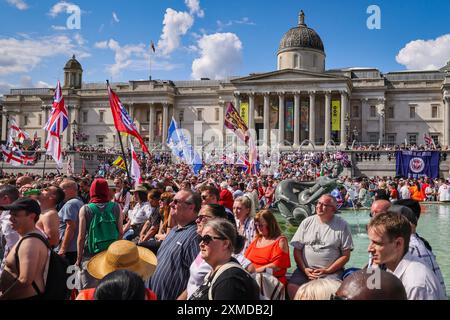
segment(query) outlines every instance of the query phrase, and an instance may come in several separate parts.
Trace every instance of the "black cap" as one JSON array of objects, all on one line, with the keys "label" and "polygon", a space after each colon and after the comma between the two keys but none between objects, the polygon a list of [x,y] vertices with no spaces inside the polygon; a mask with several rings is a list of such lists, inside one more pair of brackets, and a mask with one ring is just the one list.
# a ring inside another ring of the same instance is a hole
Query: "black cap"
[{"label": "black cap", "polygon": [[26,211],[35,213],[38,215],[42,214],[41,213],[41,209],[39,203],[31,198],[24,197],[18,199],[11,204],[7,205],[0,205],[0,209],[7,210],[26,210]]}]

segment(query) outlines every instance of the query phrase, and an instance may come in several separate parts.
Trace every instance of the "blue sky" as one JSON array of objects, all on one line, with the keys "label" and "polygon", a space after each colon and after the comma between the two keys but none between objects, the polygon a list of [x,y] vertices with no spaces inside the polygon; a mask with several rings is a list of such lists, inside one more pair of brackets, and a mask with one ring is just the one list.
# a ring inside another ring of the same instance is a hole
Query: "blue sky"
[{"label": "blue sky", "polygon": [[[75,53],[83,66],[85,82],[123,81],[148,78],[151,58],[153,79],[187,80],[203,77],[220,78],[231,76],[244,76],[250,73],[271,71],[276,69],[276,52],[283,34],[297,24],[297,15],[302,8],[305,12],[307,25],[317,31],[323,40],[327,57],[326,69],[346,67],[377,67],[383,72],[413,69],[433,69],[443,66],[450,58],[450,2],[438,0],[386,1],[345,0],[341,1],[327,0],[284,0],[272,1],[250,0],[108,0],[89,1],[13,0],[0,0],[0,94],[13,87],[33,87],[54,86],[58,79],[62,80],[64,63]],[[370,15],[366,9],[371,5],[377,5],[381,11],[381,29],[369,30],[366,23]],[[81,11],[80,29],[67,29],[67,20],[78,7]],[[150,53],[150,40],[156,45],[156,53]]]}]

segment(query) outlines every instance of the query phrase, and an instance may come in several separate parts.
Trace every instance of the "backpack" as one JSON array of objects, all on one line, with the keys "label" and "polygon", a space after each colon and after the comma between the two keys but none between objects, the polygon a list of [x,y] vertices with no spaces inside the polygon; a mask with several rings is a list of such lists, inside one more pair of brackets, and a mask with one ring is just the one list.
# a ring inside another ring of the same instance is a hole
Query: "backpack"
[{"label": "backpack", "polygon": [[253,276],[254,278],[260,288],[260,294],[264,300],[285,300],[285,286],[274,276],[267,273],[257,273]]},{"label": "backpack", "polygon": [[[70,291],[67,285],[68,276],[67,270],[69,266],[67,260],[60,256],[54,251],[51,248],[48,241],[41,234],[32,233],[23,237],[19,242],[16,248],[15,256],[17,272],[20,274],[20,265],[18,252],[22,241],[28,238],[36,238],[41,240],[46,245],[50,252],[44,273],[44,277],[45,285],[44,292],[41,292],[35,282],[33,281],[32,285],[37,294],[41,296],[43,300],[65,300],[69,297]],[[45,277],[45,272],[48,275]]]},{"label": "backpack", "polygon": [[114,202],[108,202],[104,210],[100,211],[100,209],[93,203],[88,204],[93,214],[92,220],[89,227],[88,242],[88,249],[91,254],[96,254],[103,251],[107,250],[110,244],[118,240],[119,238],[119,231],[118,231],[116,218],[114,216],[113,212]]}]

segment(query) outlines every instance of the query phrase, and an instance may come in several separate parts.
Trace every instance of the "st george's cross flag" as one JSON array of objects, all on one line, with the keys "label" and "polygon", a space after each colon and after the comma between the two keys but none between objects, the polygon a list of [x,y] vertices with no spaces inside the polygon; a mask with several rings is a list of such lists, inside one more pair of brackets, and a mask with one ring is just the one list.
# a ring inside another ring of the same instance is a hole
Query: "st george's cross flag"
[{"label": "st george's cross flag", "polygon": [[115,126],[118,131],[124,133],[131,135],[138,139],[141,146],[143,152],[150,153],[144,141],[133,122],[129,116],[125,108],[116,94],[110,87],[108,82],[108,87],[109,100]]},{"label": "st george's cross flag", "polygon": [[58,168],[62,168],[61,142],[60,138],[67,127],[69,122],[68,117],[68,112],[65,106],[61,88],[59,80],[55,91],[52,109],[52,112],[49,119],[44,128],[48,132],[46,141],[45,146],[47,155],[51,155],[57,164]]},{"label": "st george's cross flag", "polygon": [[130,174],[132,179],[133,179],[135,188],[136,187],[138,183],[139,184],[143,182],[141,175],[140,168],[136,152],[135,151],[131,139],[129,139],[129,141],[131,152],[131,161]]}]

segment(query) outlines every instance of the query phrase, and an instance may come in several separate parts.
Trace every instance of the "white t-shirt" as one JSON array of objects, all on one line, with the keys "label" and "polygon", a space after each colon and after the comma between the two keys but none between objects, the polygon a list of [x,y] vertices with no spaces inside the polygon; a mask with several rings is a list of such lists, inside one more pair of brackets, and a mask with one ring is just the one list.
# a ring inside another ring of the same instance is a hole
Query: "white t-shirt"
[{"label": "white t-shirt", "polygon": [[189,299],[192,294],[203,284],[205,276],[212,270],[212,267],[202,258],[200,252],[192,263],[190,267],[190,275],[187,286],[187,299]]},{"label": "white t-shirt", "polygon": [[438,202],[439,201],[450,201],[449,188],[450,187],[446,184],[444,184],[440,186],[438,190],[439,196]]},{"label": "white t-shirt", "polygon": [[136,203],[135,207],[129,212],[128,216],[131,221],[131,225],[135,225],[145,223],[148,219],[150,216],[152,212],[150,204],[147,202],[141,203],[143,204]]},{"label": "white t-shirt", "polygon": [[387,269],[387,271],[392,273],[400,279],[404,285],[408,300],[446,300],[447,298],[435,274],[424,264],[418,260],[418,258],[413,256],[408,252],[399,263],[394,271]]},{"label": "white t-shirt", "polygon": [[401,187],[400,190],[401,199],[410,199],[411,194],[410,193],[409,189],[407,185],[405,185]]}]

